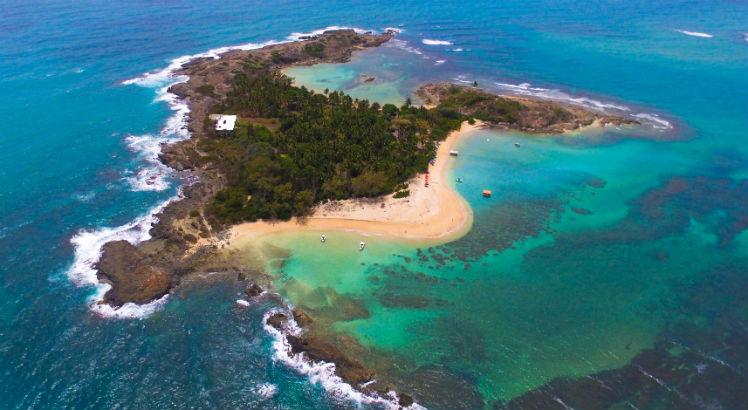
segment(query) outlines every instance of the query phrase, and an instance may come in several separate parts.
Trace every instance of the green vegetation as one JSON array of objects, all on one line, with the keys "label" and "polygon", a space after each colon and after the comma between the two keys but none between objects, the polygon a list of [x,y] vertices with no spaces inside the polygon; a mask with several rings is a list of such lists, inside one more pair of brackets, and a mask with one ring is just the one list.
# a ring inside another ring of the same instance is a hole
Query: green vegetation
[{"label": "green vegetation", "polygon": [[208,212],[220,222],[231,223],[261,219],[285,219],[308,214],[312,206],[320,201],[384,195],[400,189],[399,195],[407,195],[403,183],[419,172],[424,172],[435,153],[435,142],[443,139],[453,130],[458,129],[465,117],[453,109],[441,107],[430,110],[405,104],[399,108],[391,104],[381,105],[363,100],[357,100],[338,92],[319,94],[294,85],[288,77],[267,67],[259,67],[256,61],[248,61],[243,72],[236,74],[231,92],[215,111],[238,113],[241,118],[232,134],[200,139],[199,147],[227,178],[226,188],[217,194]]},{"label": "green vegetation", "polygon": [[309,43],[304,46],[304,50],[305,50],[307,54],[314,57],[321,58],[324,56],[324,48],[325,50],[324,44],[320,43]]},{"label": "green vegetation", "polygon": [[406,189],[404,190],[398,191],[392,196],[395,198],[404,198],[409,196],[410,195],[410,191]]},{"label": "green vegetation", "polygon": [[206,96],[215,96],[214,90],[215,92],[214,86],[210,84],[206,84],[200,86],[196,88],[196,91]]},{"label": "green vegetation", "polygon": [[452,109],[481,120],[496,123],[513,123],[518,120],[520,112],[526,108],[517,101],[484,92],[480,90],[467,88],[454,85],[446,89],[446,94],[441,100],[439,107],[444,108]]}]

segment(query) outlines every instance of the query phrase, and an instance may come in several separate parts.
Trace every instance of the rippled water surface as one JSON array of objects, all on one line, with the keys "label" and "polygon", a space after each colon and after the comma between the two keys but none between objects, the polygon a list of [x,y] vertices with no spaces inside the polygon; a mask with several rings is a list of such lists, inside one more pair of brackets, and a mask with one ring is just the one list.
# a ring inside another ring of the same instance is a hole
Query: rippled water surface
[{"label": "rippled water surface", "polygon": [[[239,311],[233,303],[243,289],[231,278],[218,275],[191,280],[145,319],[105,319],[90,311],[87,300],[97,291],[71,269],[106,234],[139,238],[145,231],[119,229],[175,195],[180,182],[153,161],[159,141],[184,137],[169,102],[156,100],[168,78],[125,85],[123,81],[163,69],[173,59],[225,46],[276,40],[333,25],[379,30],[392,26],[402,30],[396,43],[356,56],[351,63],[292,70],[298,82],[315,89],[338,89],[383,102],[401,103],[419,82],[436,80],[475,82],[498,91],[538,95],[617,110],[660,128],[617,130],[553,138],[481,131],[462,141],[451,175],[465,180],[455,186],[475,210],[475,228],[459,241],[436,247],[408,245],[380,238],[367,238],[366,253],[355,251],[356,234],[332,234],[325,252],[317,251],[316,233],[274,237],[274,262],[267,265],[283,298],[315,313],[333,336],[350,335],[366,348],[363,359],[432,408],[490,408],[510,403],[520,408],[636,406],[640,408],[740,408],[745,399],[748,268],[748,41],[748,7],[740,2],[484,2],[320,4],[189,1],[163,5],[146,2],[113,3],[23,2],[10,0],[0,11],[0,310],[0,408],[187,408],[345,408],[357,405],[326,392],[322,384],[274,359],[273,338],[262,328],[261,317],[277,304],[270,297]],[[478,193],[491,188],[495,196],[487,201]],[[594,400],[584,394],[607,385]]]}]

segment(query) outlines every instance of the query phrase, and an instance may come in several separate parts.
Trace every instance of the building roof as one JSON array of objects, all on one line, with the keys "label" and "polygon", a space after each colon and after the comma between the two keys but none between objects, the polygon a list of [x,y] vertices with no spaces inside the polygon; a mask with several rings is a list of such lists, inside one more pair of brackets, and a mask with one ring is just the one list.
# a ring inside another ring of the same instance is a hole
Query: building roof
[{"label": "building roof", "polygon": [[230,131],[234,129],[237,117],[236,115],[220,115],[216,121],[215,129],[219,131],[224,130],[228,130]]}]

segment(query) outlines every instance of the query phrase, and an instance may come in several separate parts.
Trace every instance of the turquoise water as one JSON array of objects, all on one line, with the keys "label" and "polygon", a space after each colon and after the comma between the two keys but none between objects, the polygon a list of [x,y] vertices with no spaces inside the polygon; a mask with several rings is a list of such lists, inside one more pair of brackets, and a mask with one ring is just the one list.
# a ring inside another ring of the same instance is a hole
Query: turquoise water
[{"label": "turquoise water", "polygon": [[[375,87],[360,89],[361,95],[398,99],[419,81],[455,78],[505,90],[526,82],[519,92],[561,93],[629,107],[632,113],[657,114],[674,125],[672,131],[609,132],[592,137],[535,140],[516,135],[481,135],[464,144],[455,174],[466,178],[458,188],[476,211],[476,228],[460,241],[419,253],[415,249],[383,243],[381,261],[342,261],[337,275],[320,276],[302,293],[301,280],[325,269],[325,260],[291,252],[284,284],[299,274],[296,286],[281,286],[288,298],[302,297],[322,286],[366,304],[370,319],[336,320],[335,331],[357,335],[375,357],[391,357],[403,364],[394,369],[383,363],[393,379],[401,379],[429,407],[446,408],[453,404],[438,393],[449,391],[469,408],[503,402],[560,376],[573,377],[622,366],[643,348],[676,343],[698,352],[711,369],[728,369],[723,384],[745,388],[746,351],[736,350],[734,340],[745,340],[747,250],[748,106],[748,6],[739,2],[541,2],[530,5],[518,2],[356,4],[345,7],[333,4],[184,2],[160,6],[148,3],[69,5],[65,2],[6,2],[0,15],[0,165],[0,402],[5,408],[108,407],[163,408],[200,407],[333,408],[352,406],[273,358],[272,339],[262,328],[259,318],[275,304],[270,299],[241,312],[232,306],[241,288],[229,278],[214,277],[185,286],[145,319],[104,319],[91,312],[87,303],[95,288],[77,285],[67,277],[76,254],[71,239],[81,230],[124,225],[175,194],[179,182],[165,174],[156,185],[144,185],[142,176],[161,175],[151,162],[154,143],[172,112],[164,102],[154,102],[156,87],[123,86],[122,81],[165,67],[171,59],[227,45],[267,41],[336,24],[373,29],[400,27],[402,44],[368,61],[355,60],[334,86],[354,90],[359,73],[375,75]],[[727,397],[709,378],[692,377],[706,398]],[[392,295],[426,297],[427,308],[397,307]],[[667,404],[679,400],[661,387],[653,386]],[[490,186],[496,195],[487,202],[476,193]],[[450,41],[452,45],[424,45],[422,39]],[[712,38],[685,35],[678,30],[710,33]],[[688,395],[693,388],[669,384]],[[352,280],[376,276],[380,282]]]}]

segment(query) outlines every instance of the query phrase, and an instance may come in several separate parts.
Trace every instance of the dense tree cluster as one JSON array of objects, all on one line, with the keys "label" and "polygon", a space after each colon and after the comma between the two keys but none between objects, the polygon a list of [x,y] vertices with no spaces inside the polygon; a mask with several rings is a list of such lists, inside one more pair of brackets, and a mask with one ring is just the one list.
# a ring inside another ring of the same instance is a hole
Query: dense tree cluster
[{"label": "dense tree cluster", "polygon": [[325,200],[380,196],[392,192],[417,173],[424,172],[435,153],[436,142],[445,138],[450,131],[457,129],[465,118],[455,110],[443,107],[429,110],[406,103],[401,107],[358,100],[339,92],[315,93],[302,87],[296,87],[288,77],[256,62],[248,62],[243,72],[235,74],[232,89],[223,102],[215,111],[237,113],[240,119],[232,133],[201,139],[200,148],[227,178],[226,188],[216,195],[209,212],[221,222],[230,223],[260,219],[282,219],[306,215],[314,204]]},{"label": "dense tree cluster", "polygon": [[441,107],[457,110],[478,119],[493,123],[513,123],[517,122],[519,115],[526,108],[522,104],[514,100],[487,93],[478,89],[471,89],[454,85],[448,88],[445,95],[440,102]]}]

